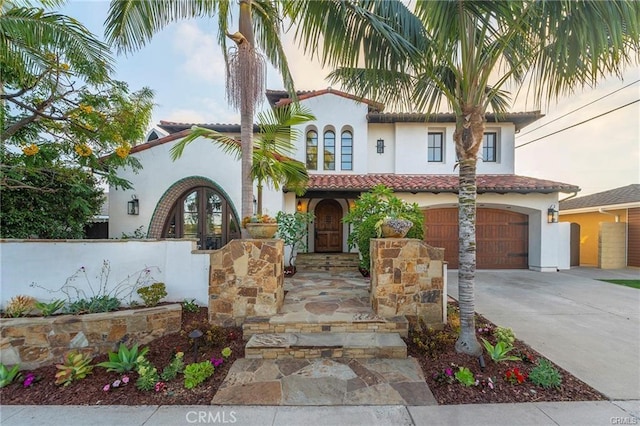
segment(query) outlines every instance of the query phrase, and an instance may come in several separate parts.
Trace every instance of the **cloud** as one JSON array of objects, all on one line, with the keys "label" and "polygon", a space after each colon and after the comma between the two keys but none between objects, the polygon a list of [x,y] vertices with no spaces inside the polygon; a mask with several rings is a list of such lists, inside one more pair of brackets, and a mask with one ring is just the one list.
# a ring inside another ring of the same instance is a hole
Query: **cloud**
[{"label": "cloud", "polygon": [[197,23],[193,21],[181,22],[175,26],[175,33],[172,39],[173,54],[184,61],[178,66],[186,74],[209,83],[219,84],[223,85],[225,81],[225,66],[220,46],[218,44],[216,39],[213,35],[201,30]]}]

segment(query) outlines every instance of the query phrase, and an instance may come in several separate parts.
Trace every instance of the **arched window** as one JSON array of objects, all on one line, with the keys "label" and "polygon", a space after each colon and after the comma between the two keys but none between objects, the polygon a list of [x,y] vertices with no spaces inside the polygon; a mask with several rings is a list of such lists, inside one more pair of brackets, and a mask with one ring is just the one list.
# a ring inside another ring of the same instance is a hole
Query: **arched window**
[{"label": "arched window", "polygon": [[335,170],[335,133],[332,131],[325,131],[324,136],[324,170]]},{"label": "arched window", "polygon": [[162,237],[167,238],[198,238],[198,249],[206,250],[219,249],[233,239],[240,238],[240,229],[238,225],[238,221],[224,196],[210,187],[198,187],[188,191],[179,198],[173,206],[163,230]]},{"label": "arched window", "polygon": [[351,131],[343,131],[341,137],[341,170],[353,170],[353,137]]},{"label": "arched window", "polygon": [[308,170],[317,170],[318,150],[318,134],[315,130],[311,130],[307,132],[306,143],[306,166]]}]

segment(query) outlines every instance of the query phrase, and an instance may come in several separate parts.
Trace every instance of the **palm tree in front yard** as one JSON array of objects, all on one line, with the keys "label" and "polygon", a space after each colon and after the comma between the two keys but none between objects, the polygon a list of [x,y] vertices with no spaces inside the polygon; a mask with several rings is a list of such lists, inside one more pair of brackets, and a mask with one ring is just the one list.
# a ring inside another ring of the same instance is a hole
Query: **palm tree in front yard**
[{"label": "palm tree in front yard", "polygon": [[[459,300],[461,315],[461,331],[455,347],[460,352],[478,356],[483,352],[475,336],[474,295],[476,260],[476,165],[483,138],[487,111],[504,112],[509,106],[509,91],[524,88],[537,105],[557,99],[576,90],[595,86],[599,80],[610,75],[621,77],[625,66],[638,63],[640,40],[640,1],[501,1],[481,2],[457,0],[449,1],[418,1],[415,5],[414,13],[423,25],[413,33],[414,46],[423,53],[417,61],[410,54],[403,58],[400,54],[383,66],[358,68],[343,60],[346,66],[333,72],[331,78],[355,94],[429,113],[437,112],[442,101],[456,113],[456,128],[453,136],[459,163]],[[311,34],[323,23],[309,22],[306,31]],[[364,50],[364,64],[369,56],[379,52]],[[350,31],[350,18],[345,15],[343,24]]]}]

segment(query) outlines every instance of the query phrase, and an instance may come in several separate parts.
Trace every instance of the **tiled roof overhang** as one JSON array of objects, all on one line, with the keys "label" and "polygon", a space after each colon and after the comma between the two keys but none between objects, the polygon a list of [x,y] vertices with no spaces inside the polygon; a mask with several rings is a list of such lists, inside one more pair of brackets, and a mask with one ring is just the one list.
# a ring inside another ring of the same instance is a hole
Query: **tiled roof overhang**
[{"label": "tiled roof overhang", "polygon": [[[368,123],[456,123],[456,116],[454,113],[435,113],[431,114],[413,113],[374,113],[367,114]],[[545,116],[538,111],[526,112],[497,114],[491,113],[486,114],[486,119],[487,123],[500,122],[513,123],[517,131]]]},{"label": "tiled roof overhang", "polygon": [[[396,192],[429,193],[458,193],[458,175],[414,175],[380,174],[349,175],[339,174],[310,174],[310,179],[306,191],[320,191],[327,192],[338,191],[342,192],[347,191],[360,192],[369,190],[377,184],[383,184]],[[564,183],[516,175],[508,174],[504,175],[477,175],[477,193],[539,193],[576,192],[581,189],[577,186]]]}]

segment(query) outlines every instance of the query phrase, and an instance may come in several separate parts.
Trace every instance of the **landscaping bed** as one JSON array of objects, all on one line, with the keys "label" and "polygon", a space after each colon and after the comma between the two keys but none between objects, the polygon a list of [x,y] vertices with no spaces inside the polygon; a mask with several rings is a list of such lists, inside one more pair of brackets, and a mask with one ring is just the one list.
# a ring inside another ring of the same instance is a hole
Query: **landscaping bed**
[{"label": "landscaping bed", "polygon": [[[135,383],[138,376],[136,372],[127,373],[130,383],[112,387],[113,381],[122,380],[123,374],[108,371],[104,368],[95,366],[92,373],[83,379],[73,381],[67,386],[59,386],[54,383],[57,370],[55,366],[42,367],[30,372],[24,370],[23,377],[0,390],[0,403],[8,405],[14,404],[27,405],[209,405],[235,359],[244,357],[244,345],[241,328],[223,329],[208,324],[207,309],[201,308],[197,313],[183,312],[182,331],[152,341],[143,347],[149,348],[146,358],[161,371],[168,364],[177,352],[183,352],[184,362],[188,364],[194,362],[194,348],[188,334],[197,328],[206,334],[199,339],[198,362],[214,358],[221,359],[221,351],[227,347],[231,349],[231,355],[215,368],[214,374],[193,389],[186,389],[182,375],[165,383],[164,389],[145,391],[138,390]],[[503,403],[516,402],[600,400],[605,397],[564,370],[559,369],[562,381],[560,387],[545,389],[526,380],[521,383],[511,383],[505,379],[505,372],[517,368],[520,373],[529,374],[541,356],[519,340],[514,341],[514,349],[510,354],[519,354],[522,358],[518,361],[493,362],[485,353],[486,368],[481,371],[477,358],[457,354],[454,349],[455,333],[450,322],[442,331],[417,333],[415,327],[407,340],[408,354],[419,360],[428,385],[439,404]],[[482,317],[477,316],[478,336],[483,337],[495,344],[493,333],[495,326]],[[468,367],[478,381],[477,385],[466,386],[456,380],[453,375],[461,367]],[[34,373],[35,381],[26,388],[22,382],[28,373]],[[105,355],[93,359],[92,365],[108,360]],[[492,378],[492,389],[488,383],[488,378]],[[447,368],[453,374],[448,375]],[[104,390],[109,383],[109,390]]]}]

